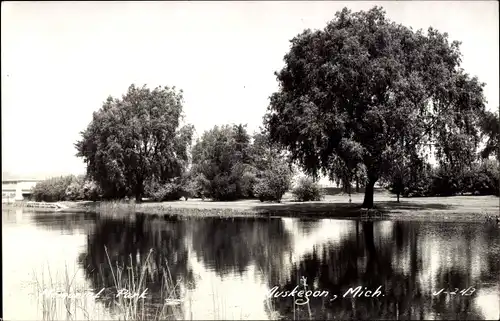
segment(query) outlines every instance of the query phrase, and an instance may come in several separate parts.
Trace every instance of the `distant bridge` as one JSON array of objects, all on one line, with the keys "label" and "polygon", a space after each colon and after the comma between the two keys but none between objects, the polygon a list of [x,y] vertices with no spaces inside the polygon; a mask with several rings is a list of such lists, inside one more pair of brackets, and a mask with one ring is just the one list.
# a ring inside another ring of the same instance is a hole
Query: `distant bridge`
[{"label": "distant bridge", "polygon": [[21,201],[30,197],[32,193],[32,188],[41,180],[37,179],[7,179],[2,181],[2,203],[4,202]]}]

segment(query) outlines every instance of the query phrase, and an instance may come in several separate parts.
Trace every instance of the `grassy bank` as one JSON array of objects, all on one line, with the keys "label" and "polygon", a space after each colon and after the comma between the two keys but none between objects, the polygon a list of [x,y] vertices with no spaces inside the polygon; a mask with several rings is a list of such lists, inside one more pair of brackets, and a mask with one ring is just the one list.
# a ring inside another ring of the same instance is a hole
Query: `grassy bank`
[{"label": "grassy bank", "polygon": [[351,204],[347,195],[326,195],[323,201],[298,203],[292,200],[291,195],[287,195],[281,203],[263,203],[257,200],[246,200],[230,202],[219,202],[197,199],[191,199],[187,201],[163,202],[146,202],[139,204],[123,202],[60,202],[68,208],[63,212],[94,212],[112,216],[122,216],[137,213],[156,215],[172,215],[192,217],[215,217],[267,216],[302,217],[348,218],[371,217],[404,220],[482,220],[491,215],[498,215],[500,198],[493,196],[464,196],[442,197],[410,198],[403,199],[398,203],[393,195],[386,193],[376,193],[375,198],[376,208],[369,211],[361,209],[364,194],[353,194]]}]

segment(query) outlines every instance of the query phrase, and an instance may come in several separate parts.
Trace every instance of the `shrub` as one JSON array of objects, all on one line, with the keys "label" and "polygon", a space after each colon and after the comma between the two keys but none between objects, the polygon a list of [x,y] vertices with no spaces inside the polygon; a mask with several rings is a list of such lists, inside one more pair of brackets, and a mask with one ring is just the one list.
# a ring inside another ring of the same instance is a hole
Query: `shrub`
[{"label": "shrub", "polygon": [[75,177],[70,184],[66,189],[65,194],[65,199],[69,201],[74,201],[81,200],[85,199],[84,187],[85,181],[85,176],[81,175],[76,177]]},{"label": "shrub", "polygon": [[291,185],[291,172],[287,166],[283,164],[277,164],[275,168],[269,169],[265,171],[260,179],[258,179],[256,185],[255,183],[254,192],[255,196],[258,197],[261,202],[268,201],[273,201],[280,202],[284,194],[290,189]]},{"label": "shrub", "polygon": [[246,198],[253,198],[256,196],[254,192],[254,187],[257,182],[257,178],[255,174],[251,171],[245,171],[241,177],[241,178],[238,183],[240,191],[241,197]]},{"label": "shrub", "polygon": [[167,183],[163,184],[155,180],[153,180],[145,184],[145,196],[150,199],[154,201],[159,202],[164,201],[168,199],[171,200],[175,191],[175,185],[171,183]]},{"label": "shrub", "polygon": [[71,184],[74,180],[76,176],[70,175],[66,175],[68,176],[63,176],[50,178],[43,181],[39,182],[34,186],[32,195],[35,201],[52,202],[62,201],[66,200],[66,191]]},{"label": "shrub", "polygon": [[33,189],[33,193],[32,196],[35,201],[51,202],[66,201],[91,200],[95,201],[103,196],[98,185],[94,182],[86,179],[84,175],[75,176],[73,175],[66,175],[68,176],[53,177],[37,183]]},{"label": "shrub", "polygon": [[210,186],[211,188],[210,192],[210,196],[216,200],[223,201],[231,201],[240,198],[238,191],[237,179],[233,176],[229,176],[225,174],[217,174],[211,182]]},{"label": "shrub", "polygon": [[196,176],[187,182],[186,189],[192,193],[190,194],[194,197],[203,199],[209,195],[210,181],[202,174],[197,174]]},{"label": "shrub", "polygon": [[470,192],[474,194],[487,195],[499,195],[500,173],[498,165],[498,161],[490,160],[486,160],[474,168],[474,170],[469,172],[468,179],[469,184],[467,192]]},{"label": "shrub", "polygon": [[101,189],[98,184],[94,181],[89,180],[85,180],[83,184],[83,192],[84,200],[96,201],[102,198],[103,194]]},{"label": "shrub", "polygon": [[168,182],[163,184],[158,182],[154,180],[149,182],[145,186],[145,196],[152,200],[157,202],[168,201],[176,201],[183,197],[187,200],[189,197],[193,197],[195,189],[190,181],[183,178],[176,178]]},{"label": "shrub", "polygon": [[297,201],[303,202],[310,201],[320,201],[323,197],[323,192],[319,185],[312,180],[312,179],[308,177],[304,177],[299,179],[297,186],[291,191]]}]

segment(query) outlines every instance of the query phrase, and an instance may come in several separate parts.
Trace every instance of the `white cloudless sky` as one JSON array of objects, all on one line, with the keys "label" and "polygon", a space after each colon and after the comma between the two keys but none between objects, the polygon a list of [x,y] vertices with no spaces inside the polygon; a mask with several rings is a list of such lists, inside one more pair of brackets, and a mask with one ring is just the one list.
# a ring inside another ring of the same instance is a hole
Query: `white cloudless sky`
[{"label": "white cloudless sky", "polygon": [[166,2],[2,2],[1,21],[2,171],[21,175],[82,173],[86,170],[81,160],[75,157],[74,143],[91,120],[93,111],[98,110],[108,95],[120,98],[131,83],[153,87],[161,85],[175,86],[184,90],[186,121],[195,125],[198,135],[217,124],[234,123],[247,123],[250,131],[257,130],[268,105],[268,97],[278,88],[274,73],[283,66],[283,57],[289,49],[289,40],[306,28],[321,29],[345,6],[355,11],[368,9],[376,5],[384,7],[390,19],[418,29],[431,26],[449,34],[451,39],[462,41],[463,65],[465,70],[487,84],[485,91],[489,109],[494,110],[499,104],[499,14],[497,1],[400,1],[380,2],[376,1],[266,2]]}]

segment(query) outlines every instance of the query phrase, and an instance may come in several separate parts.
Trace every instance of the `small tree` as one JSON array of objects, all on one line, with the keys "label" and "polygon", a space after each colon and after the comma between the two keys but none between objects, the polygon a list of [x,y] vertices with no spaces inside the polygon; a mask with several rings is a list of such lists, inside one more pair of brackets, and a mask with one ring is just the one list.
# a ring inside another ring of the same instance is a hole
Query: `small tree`
[{"label": "small tree", "polygon": [[206,192],[211,198],[224,201],[235,200],[241,198],[249,198],[253,196],[253,186],[255,182],[254,171],[250,155],[251,150],[250,137],[246,131],[246,127],[242,125],[224,126],[216,126],[202,135],[201,139],[197,141],[192,150],[193,167],[192,169],[194,177],[201,176],[197,181],[203,185],[199,187]]},{"label": "small tree", "polygon": [[83,185],[83,191],[84,199],[87,200],[96,201],[102,198],[103,194],[101,189],[98,184],[94,181],[87,179],[86,179]]}]

